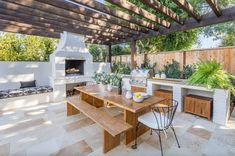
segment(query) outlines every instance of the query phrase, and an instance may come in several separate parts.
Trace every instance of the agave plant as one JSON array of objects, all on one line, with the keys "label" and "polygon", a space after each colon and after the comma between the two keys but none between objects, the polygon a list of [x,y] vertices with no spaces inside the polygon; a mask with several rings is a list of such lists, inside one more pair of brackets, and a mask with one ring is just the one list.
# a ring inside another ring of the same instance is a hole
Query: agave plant
[{"label": "agave plant", "polygon": [[164,65],[164,71],[166,75],[167,78],[172,78],[179,79],[181,78],[180,63],[175,60],[172,60],[172,63],[166,64],[168,65]]},{"label": "agave plant", "polygon": [[122,81],[122,79],[121,75],[117,74],[110,74],[110,78],[109,81],[112,86],[119,86],[120,81]]},{"label": "agave plant", "polygon": [[235,93],[235,91],[234,87],[232,83],[232,79],[234,79],[234,76],[231,75],[226,71],[222,69],[222,65],[218,62],[214,60],[210,61],[201,61],[197,64],[197,68],[193,75],[188,79],[189,84],[198,85],[206,85],[208,89],[217,88],[228,89],[234,93]]}]

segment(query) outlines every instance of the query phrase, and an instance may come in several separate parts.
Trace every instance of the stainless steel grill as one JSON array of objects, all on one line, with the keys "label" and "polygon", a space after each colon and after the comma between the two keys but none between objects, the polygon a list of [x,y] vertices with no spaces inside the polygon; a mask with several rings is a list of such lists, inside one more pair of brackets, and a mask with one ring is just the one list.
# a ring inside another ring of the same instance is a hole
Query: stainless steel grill
[{"label": "stainless steel grill", "polygon": [[134,69],[136,70],[132,70],[131,75],[130,84],[133,86],[146,87],[147,85],[147,79],[149,78],[150,74],[149,75],[149,70],[143,69]]}]

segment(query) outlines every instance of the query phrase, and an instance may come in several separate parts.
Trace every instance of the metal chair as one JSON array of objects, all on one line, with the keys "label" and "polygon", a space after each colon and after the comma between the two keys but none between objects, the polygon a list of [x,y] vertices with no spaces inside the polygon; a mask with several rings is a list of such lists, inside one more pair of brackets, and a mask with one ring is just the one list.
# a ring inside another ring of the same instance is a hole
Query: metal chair
[{"label": "metal chair", "polygon": [[173,132],[179,148],[180,148],[180,146],[172,123],[178,104],[179,103],[175,100],[171,99],[167,99],[159,103],[158,103],[151,107],[151,111],[145,114],[138,117],[138,123],[136,127],[136,136],[134,145],[132,145],[132,148],[135,149],[137,148],[137,135],[140,124],[143,124],[151,129],[151,135],[152,133],[152,129],[158,135],[160,144],[161,152],[162,156],[163,156],[162,143],[161,136],[161,132],[164,132],[166,135],[165,131],[169,128],[171,128]]}]

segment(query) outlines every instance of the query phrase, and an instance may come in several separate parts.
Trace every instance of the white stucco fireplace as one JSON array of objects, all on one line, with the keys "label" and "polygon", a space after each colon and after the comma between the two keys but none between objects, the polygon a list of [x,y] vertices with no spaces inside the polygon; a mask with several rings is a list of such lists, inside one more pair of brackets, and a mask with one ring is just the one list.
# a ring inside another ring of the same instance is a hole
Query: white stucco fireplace
[{"label": "white stucco fireplace", "polygon": [[86,47],[84,40],[84,36],[67,32],[65,32],[61,34],[61,38],[56,50],[50,57],[50,61],[52,66],[52,75],[50,79],[51,83],[52,86],[54,90],[53,94],[54,101],[59,101],[63,100],[66,96],[66,85],[78,83],[89,82],[93,81],[92,80],[92,76],[94,72],[93,67],[93,60],[92,55],[91,55]]}]

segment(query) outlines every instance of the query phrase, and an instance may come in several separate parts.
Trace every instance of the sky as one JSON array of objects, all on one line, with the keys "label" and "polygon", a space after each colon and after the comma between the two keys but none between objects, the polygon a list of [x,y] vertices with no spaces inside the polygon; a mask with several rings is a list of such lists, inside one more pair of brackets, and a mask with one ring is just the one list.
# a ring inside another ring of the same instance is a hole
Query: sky
[{"label": "sky", "polygon": [[[219,40],[214,41],[213,38],[214,37],[205,37],[202,35],[199,37],[200,45],[201,46],[197,45],[192,46],[195,48],[211,48],[218,47],[221,41]],[[95,0],[102,3],[105,1],[103,0]]]},{"label": "sky", "polygon": [[199,39],[201,46],[197,48],[212,48],[219,47],[219,46],[221,42],[221,40],[214,40],[213,37],[209,37],[208,39],[208,37],[204,37],[202,34],[199,38]]}]

